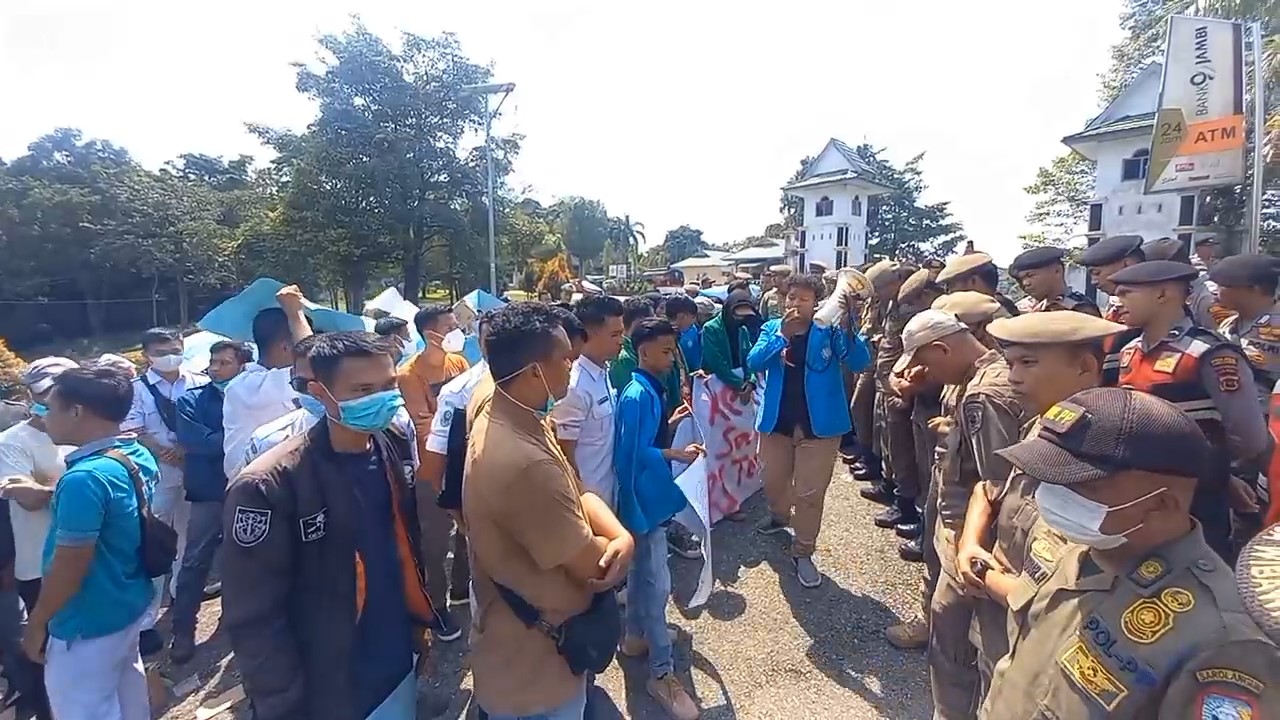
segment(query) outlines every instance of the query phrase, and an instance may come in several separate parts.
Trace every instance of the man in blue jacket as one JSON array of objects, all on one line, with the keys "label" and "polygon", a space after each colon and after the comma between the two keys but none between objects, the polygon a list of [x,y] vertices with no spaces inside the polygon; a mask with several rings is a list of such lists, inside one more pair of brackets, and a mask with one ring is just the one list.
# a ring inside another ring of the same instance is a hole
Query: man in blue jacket
[{"label": "man in blue jacket", "polygon": [[799,583],[808,589],[820,585],[822,577],[812,559],[820,529],[826,490],[830,482],[841,436],[851,429],[841,363],[854,373],[863,371],[871,360],[868,346],[860,335],[849,336],[838,326],[823,326],[812,321],[823,292],[822,279],[811,275],[795,275],[787,280],[783,317],[766,322],[745,363],[752,373],[764,373],[764,399],[757,418],[766,495],[771,514],[757,529],[764,534],[785,532],[789,525],[795,532],[791,550]]},{"label": "man in blue jacket", "polygon": [[223,340],[210,347],[209,383],[185,393],[177,399],[177,439],[184,452],[184,491],[191,508],[187,531],[187,542],[176,584],[176,591],[172,606],[172,641],[169,658],[175,663],[182,664],[191,660],[195,650],[194,635],[197,614],[205,593],[205,584],[211,570],[215,554],[222,540],[222,514],[227,478],[224,470],[223,391],[253,358],[249,348],[242,342]]},{"label": "man in blue jacket", "polygon": [[672,642],[664,619],[671,588],[665,527],[687,502],[674,477],[670,464],[674,460],[691,464],[702,450],[694,444],[682,449],[672,449],[670,423],[680,419],[681,413],[668,417],[665,385],[661,380],[671,369],[678,353],[676,328],[668,320],[652,317],[638,321],[629,337],[638,362],[630,381],[618,396],[615,426],[614,467],[618,480],[618,516],[624,527],[634,536],[636,549],[628,579],[628,605],[626,611],[626,633],[621,650],[625,656],[648,655],[650,674],[647,690],[675,720],[695,720],[699,714],[698,708],[673,672]]}]

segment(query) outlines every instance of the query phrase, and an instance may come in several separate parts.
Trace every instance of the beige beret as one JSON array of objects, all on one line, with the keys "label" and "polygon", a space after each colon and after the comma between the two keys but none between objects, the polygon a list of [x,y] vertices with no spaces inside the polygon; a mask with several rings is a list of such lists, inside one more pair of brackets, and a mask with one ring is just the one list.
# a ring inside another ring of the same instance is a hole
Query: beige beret
[{"label": "beige beret", "polygon": [[827,263],[820,261],[812,261],[808,263],[808,265],[811,271],[819,272],[823,272],[827,271],[828,267]]},{"label": "beige beret", "polygon": [[874,287],[878,289],[896,280],[901,267],[897,261],[888,259],[884,259],[877,262],[868,269],[864,274]]},{"label": "beige beret", "polygon": [[926,268],[916,271],[904,281],[899,290],[897,297],[898,303],[902,303],[912,298],[923,290],[929,281],[929,277],[930,271]]},{"label": "beige beret", "polygon": [[991,256],[981,252],[974,252],[949,259],[935,281],[939,283],[945,283],[959,278],[986,265],[994,263]]},{"label": "beige beret", "polygon": [[975,291],[960,291],[941,296],[933,302],[932,308],[949,312],[955,315],[963,322],[967,324],[975,324],[988,322],[995,318],[1007,316],[1007,312],[994,297]]},{"label": "beige beret", "polygon": [[1127,329],[1125,325],[1113,322],[1085,313],[1067,310],[1029,313],[1020,316],[996,319],[987,328],[991,335],[1002,342],[1033,345],[1082,343],[1097,341]]},{"label": "beige beret", "polygon": [[793,269],[791,266],[784,264],[776,264],[778,265],[773,265],[768,268],[768,272],[785,277],[791,276]]},{"label": "beige beret", "polygon": [[754,277],[749,273],[740,271],[736,273],[735,272],[734,277],[739,280],[750,280]]}]

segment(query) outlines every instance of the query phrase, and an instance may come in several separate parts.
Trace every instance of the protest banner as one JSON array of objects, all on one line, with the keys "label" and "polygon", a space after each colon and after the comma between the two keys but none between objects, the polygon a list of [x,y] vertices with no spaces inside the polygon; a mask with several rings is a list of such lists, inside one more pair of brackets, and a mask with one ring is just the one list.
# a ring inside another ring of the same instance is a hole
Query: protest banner
[{"label": "protest banner", "polygon": [[[694,377],[693,382],[693,416],[677,426],[672,446],[683,447],[691,442],[702,444],[706,448],[709,514],[712,525],[735,510],[762,486],[761,466],[758,456],[758,435],[754,428],[757,410],[763,394],[759,391],[748,403],[743,403],[732,388],[715,377]],[[674,469],[678,475],[686,468],[677,464]]]},{"label": "protest banner", "polygon": [[[707,461],[706,457],[699,457],[676,477],[676,482],[686,497],[689,505],[676,515],[675,520],[698,536],[702,542],[702,566],[697,587],[687,606],[690,610],[702,606],[708,599],[713,586],[711,551],[710,515],[708,494]],[[693,423],[685,423],[691,427]]]}]

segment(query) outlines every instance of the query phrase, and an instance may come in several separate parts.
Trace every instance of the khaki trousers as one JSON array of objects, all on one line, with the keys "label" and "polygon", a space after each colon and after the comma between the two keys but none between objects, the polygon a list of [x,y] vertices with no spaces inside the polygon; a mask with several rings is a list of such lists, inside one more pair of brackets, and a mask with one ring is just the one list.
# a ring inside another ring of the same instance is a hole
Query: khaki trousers
[{"label": "khaki trousers", "polygon": [[954,576],[956,559],[955,532],[938,524],[934,538],[941,569],[930,607],[929,642],[927,657],[930,683],[935,707],[934,720],[970,720],[975,717],[979,699],[979,676],[977,668],[977,652],[969,637],[971,624],[974,615],[975,599],[963,595],[963,582]]},{"label": "khaki trousers", "polygon": [[912,404],[895,397],[885,401],[884,431],[886,452],[885,457],[890,468],[896,496],[901,502],[910,501],[913,505],[920,494],[920,472],[918,468],[912,420]]},{"label": "khaki trousers", "polygon": [[851,410],[852,420],[859,444],[865,454],[876,453],[875,429],[875,379],[873,373],[865,372],[858,375],[851,403]]},{"label": "khaki trousers", "polygon": [[794,434],[764,433],[760,435],[760,456],[763,466],[764,488],[770,510],[775,519],[789,523],[795,532],[791,547],[792,554],[799,557],[813,555],[820,530],[826,492],[831,480],[840,438],[805,438],[798,428]]}]

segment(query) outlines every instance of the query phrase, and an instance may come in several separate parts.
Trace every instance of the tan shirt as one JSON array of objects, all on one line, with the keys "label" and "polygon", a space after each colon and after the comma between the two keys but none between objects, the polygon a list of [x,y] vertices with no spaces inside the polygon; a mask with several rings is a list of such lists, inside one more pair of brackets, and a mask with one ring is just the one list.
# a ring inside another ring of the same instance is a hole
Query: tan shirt
[{"label": "tan shirt", "polygon": [[478,702],[490,713],[521,715],[537,714],[566,703],[582,686],[582,678],[573,675],[546,635],[521,623],[496,591],[495,580],[514,591],[539,610],[550,624],[557,624],[589,608],[592,590],[569,575],[564,566],[594,538],[581,501],[581,488],[567,460],[560,451],[547,424],[500,393],[487,393],[473,398],[462,509],[467,527],[475,597],[470,661]]},{"label": "tan shirt", "polygon": [[994,720],[1049,717],[1076,720],[1159,720],[1165,718],[1261,718],[1266,709],[1280,707],[1280,651],[1245,614],[1231,571],[1206,544],[1198,528],[1124,568],[1111,567],[1085,547],[1070,545],[1045,581],[1014,611],[1025,613],[1026,620],[1012,639],[1011,652],[998,663],[979,718]]}]

